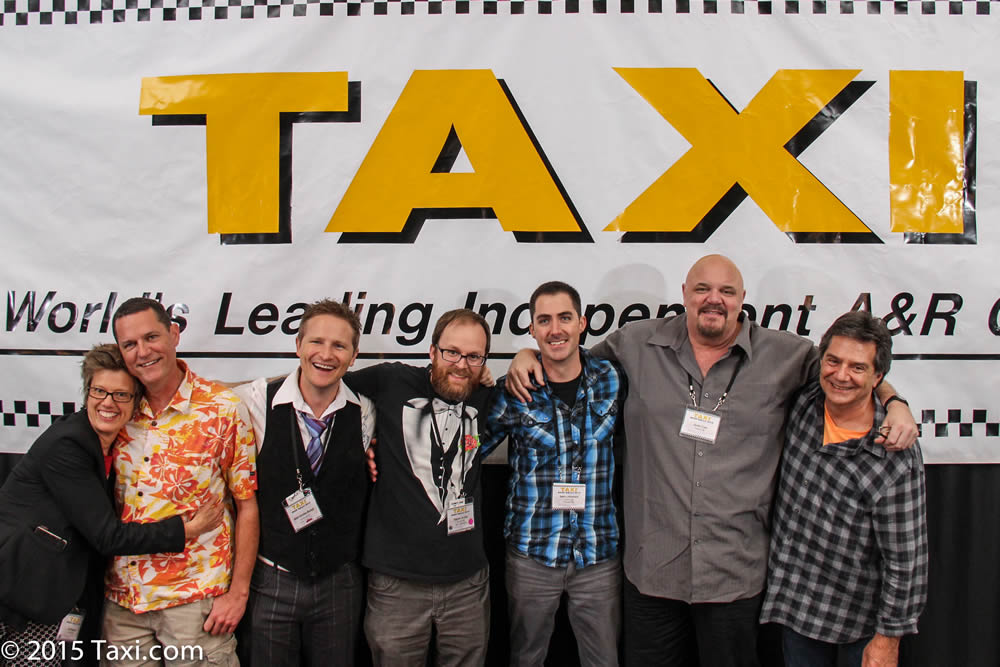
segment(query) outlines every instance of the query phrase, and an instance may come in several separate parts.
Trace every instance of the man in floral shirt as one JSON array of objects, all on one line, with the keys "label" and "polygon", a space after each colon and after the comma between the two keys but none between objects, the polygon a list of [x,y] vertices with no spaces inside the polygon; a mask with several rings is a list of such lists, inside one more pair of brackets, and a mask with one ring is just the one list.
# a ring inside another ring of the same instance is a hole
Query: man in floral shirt
[{"label": "man in floral shirt", "polygon": [[148,522],[187,512],[214,499],[226,499],[226,518],[220,527],[188,541],[184,553],[115,557],[107,577],[107,599],[102,632],[109,643],[105,658],[115,652],[114,647],[131,648],[131,653],[117,652],[116,664],[141,664],[146,658],[171,657],[167,647],[185,650],[172,665],[187,661],[237,665],[233,632],[245,609],[258,540],[254,438],[249,418],[238,398],[224,387],[196,376],[175,356],[180,330],[157,301],[136,297],[123,303],[114,316],[114,332],[129,371],[145,385],[146,393],[116,447],[114,464],[117,477],[115,493],[123,521]]}]

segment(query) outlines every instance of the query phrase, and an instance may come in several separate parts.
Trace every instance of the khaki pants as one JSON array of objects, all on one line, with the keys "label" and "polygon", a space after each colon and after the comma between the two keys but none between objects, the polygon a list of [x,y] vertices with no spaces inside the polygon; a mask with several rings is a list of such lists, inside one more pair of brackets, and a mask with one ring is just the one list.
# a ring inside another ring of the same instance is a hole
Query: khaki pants
[{"label": "khaki pants", "polygon": [[215,636],[203,631],[203,625],[211,610],[213,598],[206,598],[183,605],[137,614],[111,601],[106,601],[101,635],[106,642],[100,646],[101,665],[131,667],[169,665],[173,667],[192,665],[221,665],[238,667],[239,663],[235,653],[236,641],[232,634]]}]

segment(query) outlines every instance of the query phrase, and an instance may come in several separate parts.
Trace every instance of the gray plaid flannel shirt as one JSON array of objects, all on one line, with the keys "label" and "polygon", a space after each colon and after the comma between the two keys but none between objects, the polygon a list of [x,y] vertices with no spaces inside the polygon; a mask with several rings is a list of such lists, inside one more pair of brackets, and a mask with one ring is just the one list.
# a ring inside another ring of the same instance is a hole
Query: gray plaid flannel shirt
[{"label": "gray plaid flannel shirt", "polygon": [[782,461],[771,541],[767,589],[760,622],[778,622],[805,636],[832,643],[852,642],[879,633],[890,637],[914,633],[927,596],[928,555],[923,464],[919,444],[903,452],[889,452],[873,441],[886,413],[877,400],[873,430],[863,438],[823,446],[824,418],[824,395],[817,381],[802,389],[791,409]]}]

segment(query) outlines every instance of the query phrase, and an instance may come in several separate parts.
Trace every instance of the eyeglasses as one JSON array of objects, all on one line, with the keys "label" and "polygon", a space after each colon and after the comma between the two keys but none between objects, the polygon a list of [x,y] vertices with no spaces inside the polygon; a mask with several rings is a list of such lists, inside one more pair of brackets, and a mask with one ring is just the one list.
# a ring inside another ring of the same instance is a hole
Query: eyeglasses
[{"label": "eyeglasses", "polygon": [[466,354],[462,354],[457,350],[451,349],[437,348],[441,354],[442,358],[449,363],[456,364],[465,359],[468,365],[474,367],[483,366],[486,361],[486,356],[476,353]]},{"label": "eyeglasses", "polygon": [[95,399],[102,402],[108,395],[111,395],[113,401],[117,403],[126,403],[131,402],[134,398],[135,394],[131,392],[120,391],[110,392],[102,388],[94,386],[88,387],[88,394]]}]

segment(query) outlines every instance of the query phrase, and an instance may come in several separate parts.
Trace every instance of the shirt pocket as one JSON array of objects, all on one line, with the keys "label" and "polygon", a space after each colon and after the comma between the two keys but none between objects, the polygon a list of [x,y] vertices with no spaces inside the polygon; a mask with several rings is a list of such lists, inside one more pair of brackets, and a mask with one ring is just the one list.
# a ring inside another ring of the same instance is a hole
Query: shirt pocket
[{"label": "shirt pocket", "polygon": [[523,413],[520,417],[520,425],[529,437],[523,438],[523,446],[535,449],[554,449],[554,430],[556,426],[554,416],[551,412],[533,411]]},{"label": "shirt pocket", "polygon": [[[789,393],[777,385],[769,383],[748,383],[744,386],[737,382],[720,411],[722,415],[722,429],[736,439],[749,437],[775,439],[777,434],[783,435],[783,429],[786,421]],[[714,407],[714,399],[709,407]]]},{"label": "shirt pocket", "polygon": [[515,437],[511,441],[516,457],[513,462],[520,474],[525,475],[530,474],[540,466],[545,466],[556,460],[558,456],[558,448],[556,444],[556,430],[557,426],[554,415],[550,412],[536,411],[530,411],[520,414],[519,426],[514,432]]},{"label": "shirt pocket", "polygon": [[182,468],[194,473],[203,474],[215,467],[216,458],[210,451],[194,451],[187,450],[183,451],[168,451],[164,456],[167,470],[171,467]]},{"label": "shirt pocket", "polygon": [[593,438],[598,442],[608,441],[613,436],[616,422],[619,413],[617,400],[613,399],[609,399],[592,401],[589,404],[589,416],[591,421],[590,432]]},{"label": "shirt pocket", "polygon": [[163,492],[169,501],[182,508],[193,507],[207,486],[212,487],[211,481],[217,477],[217,460],[210,452],[183,450],[181,451],[169,451],[164,456],[164,462],[160,469],[160,480]]}]

